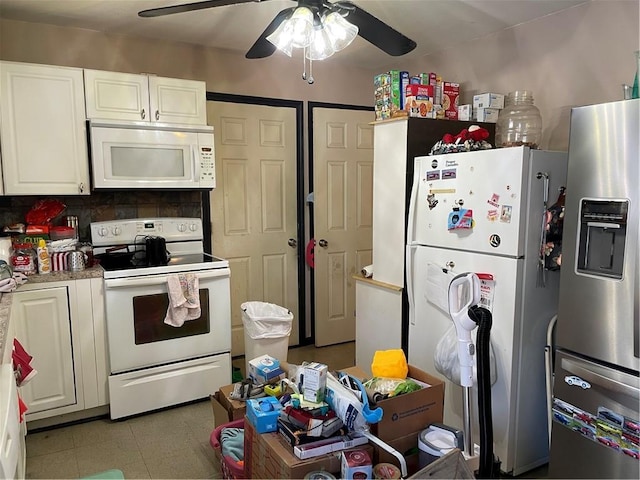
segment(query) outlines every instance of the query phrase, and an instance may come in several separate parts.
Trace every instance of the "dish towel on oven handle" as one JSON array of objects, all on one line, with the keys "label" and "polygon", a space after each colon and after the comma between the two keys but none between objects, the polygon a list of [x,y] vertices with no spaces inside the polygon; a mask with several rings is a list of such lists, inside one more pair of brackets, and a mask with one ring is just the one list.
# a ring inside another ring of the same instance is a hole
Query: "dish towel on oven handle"
[{"label": "dish towel on oven handle", "polygon": [[201,312],[199,294],[199,278],[194,274],[189,273],[185,274],[176,274],[167,276],[167,281],[169,304],[164,321],[165,324],[175,327],[180,327],[187,321],[196,319],[201,316]]}]

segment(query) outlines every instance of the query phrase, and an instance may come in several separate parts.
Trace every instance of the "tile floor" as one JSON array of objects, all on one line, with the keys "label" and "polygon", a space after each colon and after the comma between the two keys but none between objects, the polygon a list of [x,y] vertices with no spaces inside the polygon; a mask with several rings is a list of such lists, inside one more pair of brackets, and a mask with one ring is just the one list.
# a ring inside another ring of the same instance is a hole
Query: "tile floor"
[{"label": "tile floor", "polygon": [[[155,479],[172,478],[212,479],[221,477],[219,464],[209,444],[209,437],[213,427],[213,416],[209,399],[117,421],[102,418],[83,423],[29,433],[26,440],[27,448],[26,478],[79,478],[111,469],[121,469],[127,479],[151,478]],[[332,371],[355,365],[355,343],[351,343],[319,348],[308,346],[289,349],[288,362],[298,364],[304,361],[316,361],[327,364]],[[244,371],[244,358],[240,357],[232,362]]]}]

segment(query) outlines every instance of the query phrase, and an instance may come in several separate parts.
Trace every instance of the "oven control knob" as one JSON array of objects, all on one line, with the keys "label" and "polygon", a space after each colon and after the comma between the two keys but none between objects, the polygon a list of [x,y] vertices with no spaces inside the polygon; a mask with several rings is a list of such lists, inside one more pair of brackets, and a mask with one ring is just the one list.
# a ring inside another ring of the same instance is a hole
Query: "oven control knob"
[{"label": "oven control knob", "polygon": [[193,232],[197,231],[198,227],[199,226],[195,223],[193,223],[189,225],[190,232],[191,231]]},{"label": "oven control knob", "polygon": [[177,226],[179,232],[185,232],[187,228],[188,227],[184,224],[178,224],[178,228]]},{"label": "oven control knob", "polygon": [[116,226],[112,228],[112,232],[115,237],[116,236],[120,235],[122,231],[120,227]]},{"label": "oven control knob", "polygon": [[108,235],[108,229],[105,227],[101,227],[98,232],[99,236],[104,237]]}]

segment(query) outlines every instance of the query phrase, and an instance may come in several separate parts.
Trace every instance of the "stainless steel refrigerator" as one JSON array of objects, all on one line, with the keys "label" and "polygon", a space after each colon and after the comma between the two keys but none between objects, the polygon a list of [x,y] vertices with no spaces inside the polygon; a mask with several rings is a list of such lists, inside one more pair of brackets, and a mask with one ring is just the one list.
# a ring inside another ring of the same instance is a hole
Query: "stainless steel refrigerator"
[{"label": "stainless steel refrigerator", "polygon": [[639,448],[640,418],[639,276],[640,182],[639,120],[640,100],[625,101],[574,108],[571,115],[568,175],[564,227],[559,310],[557,322],[553,396],[553,419],[549,475],[553,478],[640,478]]},{"label": "stainless steel refrigerator", "polygon": [[[543,272],[539,269],[544,212],[547,204],[554,202],[560,188],[566,184],[567,153],[532,150],[525,146],[491,150],[421,157],[415,159],[414,180],[408,218],[406,264],[409,307],[408,359],[411,364],[439,377],[434,358],[438,343],[453,323],[448,313],[447,291],[452,275],[474,271],[481,279],[481,304],[492,311],[491,342],[494,348],[496,383],[491,387],[493,420],[494,452],[501,462],[501,470],[515,476],[548,462],[549,451],[545,383],[544,352],[547,324],[558,311],[559,271]],[[463,389],[447,380],[445,389],[444,424],[463,429]],[[472,397],[472,425],[474,442],[478,443],[478,421],[477,402],[474,387]]]}]

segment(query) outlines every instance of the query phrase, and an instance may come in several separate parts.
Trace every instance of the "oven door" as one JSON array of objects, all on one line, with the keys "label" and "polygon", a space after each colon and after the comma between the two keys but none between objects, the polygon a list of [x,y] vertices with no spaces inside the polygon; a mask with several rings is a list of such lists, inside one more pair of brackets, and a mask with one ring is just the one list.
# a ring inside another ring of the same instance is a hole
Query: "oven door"
[{"label": "oven door", "polygon": [[105,280],[106,313],[110,358],[111,374],[119,373],[231,351],[230,287],[230,268],[219,268],[193,272],[198,277],[201,314],[199,318],[186,321],[178,328],[163,323],[169,306],[167,274],[149,275],[138,277]]}]

